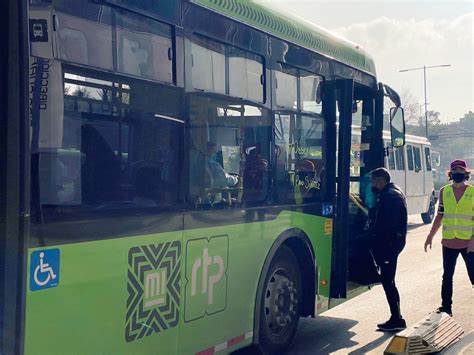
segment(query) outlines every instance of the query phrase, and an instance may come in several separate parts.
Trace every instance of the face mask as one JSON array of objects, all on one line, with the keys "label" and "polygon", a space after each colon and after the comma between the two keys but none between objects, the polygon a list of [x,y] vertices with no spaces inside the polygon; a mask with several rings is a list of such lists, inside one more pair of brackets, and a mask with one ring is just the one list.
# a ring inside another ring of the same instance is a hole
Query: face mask
[{"label": "face mask", "polygon": [[457,183],[460,183],[464,181],[465,179],[465,173],[452,173],[452,180]]},{"label": "face mask", "polygon": [[373,187],[372,185],[371,190],[374,194],[378,194],[379,192],[378,188],[374,186]]}]

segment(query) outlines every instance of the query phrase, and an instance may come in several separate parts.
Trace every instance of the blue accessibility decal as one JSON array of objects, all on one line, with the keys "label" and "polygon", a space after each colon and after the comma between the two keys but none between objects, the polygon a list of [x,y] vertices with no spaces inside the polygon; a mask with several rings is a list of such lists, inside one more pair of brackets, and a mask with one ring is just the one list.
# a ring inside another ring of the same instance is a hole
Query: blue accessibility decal
[{"label": "blue accessibility decal", "polygon": [[60,250],[56,248],[54,249],[49,249],[36,251],[32,252],[30,259],[30,290],[33,291],[56,287],[59,283],[60,269]]}]

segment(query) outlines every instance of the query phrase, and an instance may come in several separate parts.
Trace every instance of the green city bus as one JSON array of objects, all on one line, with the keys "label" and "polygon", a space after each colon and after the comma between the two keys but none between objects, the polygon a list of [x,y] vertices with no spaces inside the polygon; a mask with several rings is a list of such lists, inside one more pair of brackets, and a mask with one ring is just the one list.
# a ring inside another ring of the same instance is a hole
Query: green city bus
[{"label": "green city bus", "polygon": [[404,145],[403,111],[397,92],[377,81],[374,62],[362,48],[305,21],[274,12],[267,6],[244,0],[184,0],[168,1],[86,0],[4,0],[1,6],[2,52],[9,54],[1,67],[0,174],[0,354],[204,354],[227,353],[252,344],[266,353],[282,353],[291,343],[300,317],[312,317],[367,289],[370,279],[370,257],[365,226],[370,171],[384,164],[383,122],[389,97],[393,147]]}]

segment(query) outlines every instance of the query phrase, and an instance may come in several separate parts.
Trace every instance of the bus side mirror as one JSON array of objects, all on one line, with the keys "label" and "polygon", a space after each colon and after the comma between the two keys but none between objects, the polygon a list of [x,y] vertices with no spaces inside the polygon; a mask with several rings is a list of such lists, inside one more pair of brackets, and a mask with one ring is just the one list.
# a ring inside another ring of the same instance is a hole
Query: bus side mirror
[{"label": "bus side mirror", "polygon": [[390,108],[390,122],[391,140],[392,146],[396,148],[403,147],[405,144],[405,129],[404,112],[403,108],[398,106]]}]

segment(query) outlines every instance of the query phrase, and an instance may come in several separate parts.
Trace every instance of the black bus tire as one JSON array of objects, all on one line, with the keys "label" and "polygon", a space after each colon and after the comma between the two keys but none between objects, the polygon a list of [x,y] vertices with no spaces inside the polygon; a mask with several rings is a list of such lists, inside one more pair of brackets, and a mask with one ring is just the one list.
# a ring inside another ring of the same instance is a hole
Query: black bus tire
[{"label": "black bus tire", "polygon": [[281,246],[273,258],[265,278],[264,286],[259,314],[260,319],[259,324],[259,348],[265,354],[274,354],[281,353],[289,347],[295,335],[300,315],[300,308],[302,293],[301,276],[297,260],[291,249],[285,246]]},{"label": "black bus tire", "polygon": [[422,219],[425,224],[428,224],[432,222],[434,218],[435,212],[435,203],[433,199],[433,197],[430,201],[429,207],[427,212],[421,214]]}]

